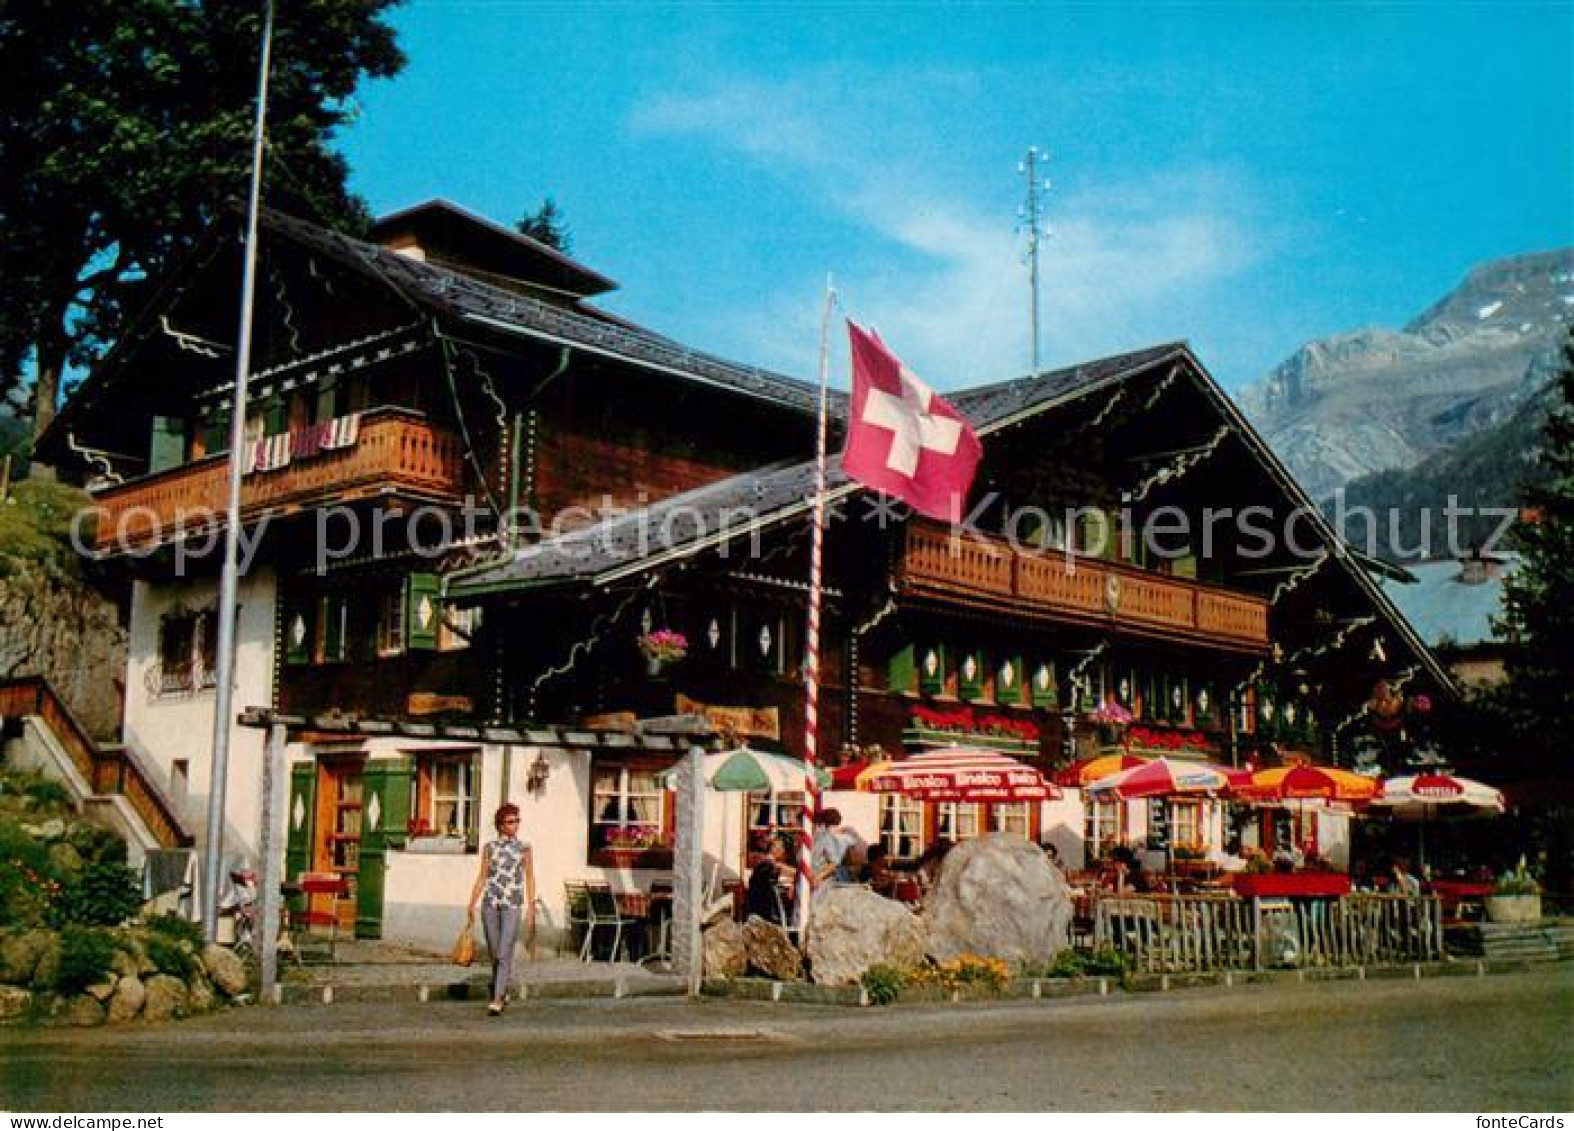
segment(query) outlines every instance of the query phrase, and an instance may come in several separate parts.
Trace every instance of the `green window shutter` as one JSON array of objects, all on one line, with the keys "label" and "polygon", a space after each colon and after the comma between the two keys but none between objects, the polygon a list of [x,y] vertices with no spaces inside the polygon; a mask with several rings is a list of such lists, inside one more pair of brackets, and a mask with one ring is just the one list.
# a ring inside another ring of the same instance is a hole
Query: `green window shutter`
[{"label": "green window shutter", "polygon": [[202,426],[203,445],[205,454],[212,455],[227,451],[229,442],[229,412],[221,410],[216,410],[205,417]]},{"label": "green window shutter", "polygon": [[918,671],[919,687],[921,692],[927,695],[941,695],[945,689],[946,667],[946,651],[944,646],[939,644],[930,644],[922,647],[919,652]]},{"label": "green window shutter", "polygon": [[1210,684],[1205,683],[1196,686],[1192,697],[1195,725],[1202,727],[1217,727],[1219,720],[1219,705],[1216,692]]},{"label": "green window shutter", "polygon": [[963,700],[977,700],[983,697],[987,669],[985,659],[981,651],[973,648],[961,653],[958,662],[958,695]]},{"label": "green window shutter", "polygon": [[1259,738],[1265,740],[1275,740],[1281,737],[1279,705],[1275,689],[1271,685],[1259,684],[1256,690],[1256,733]]},{"label": "green window shutter", "polygon": [[263,415],[264,425],[264,435],[271,436],[288,431],[288,403],[286,397],[275,395],[265,403]]},{"label": "green window shutter", "polygon": [[1167,716],[1172,723],[1183,725],[1188,722],[1188,713],[1189,699],[1187,681],[1184,677],[1172,674],[1166,678]]},{"label": "green window shutter", "polygon": [[406,645],[410,650],[431,650],[436,647],[440,614],[439,592],[440,580],[436,574],[412,573],[405,578],[405,607]]},{"label": "green window shutter", "polygon": [[386,853],[390,847],[402,847],[405,838],[414,768],[413,759],[407,756],[368,759],[363,770],[363,807],[356,890],[356,938],[381,938],[386,888]]},{"label": "green window shutter", "polygon": [[1004,705],[1017,705],[1023,701],[1024,667],[1022,658],[1017,655],[1008,655],[1001,660],[995,670],[995,701]]},{"label": "green window shutter", "polygon": [[343,662],[346,657],[346,623],[348,604],[346,596],[341,593],[329,593],[321,596],[319,606],[322,628],[323,652],[323,662]]},{"label": "green window shutter", "polygon": [[154,416],[152,422],[152,432],[148,471],[155,473],[179,466],[185,459],[185,421],[176,417]]},{"label": "green window shutter", "polygon": [[1041,661],[1034,667],[1029,684],[1029,689],[1032,706],[1040,709],[1053,710],[1058,708],[1058,684],[1054,666],[1046,661]]},{"label": "green window shutter", "polygon": [[294,600],[286,605],[284,632],[285,660],[287,664],[295,665],[308,663],[311,659],[312,629],[309,604],[304,600]]},{"label": "green window shutter", "polygon": [[289,797],[286,813],[287,835],[286,858],[286,880],[292,880],[304,872],[311,870],[312,858],[317,767],[315,762],[297,764],[291,767]]},{"label": "green window shutter", "polygon": [[914,649],[912,645],[907,645],[895,652],[888,661],[888,689],[893,692],[911,693],[917,690],[917,684],[914,660]]}]

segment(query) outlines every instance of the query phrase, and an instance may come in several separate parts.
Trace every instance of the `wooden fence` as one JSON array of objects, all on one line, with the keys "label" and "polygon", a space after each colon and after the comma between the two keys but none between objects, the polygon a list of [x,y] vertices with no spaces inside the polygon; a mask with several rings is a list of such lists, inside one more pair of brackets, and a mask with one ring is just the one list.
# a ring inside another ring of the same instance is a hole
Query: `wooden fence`
[{"label": "wooden fence", "polygon": [[1121,950],[1136,971],[1166,973],[1283,967],[1350,967],[1440,960],[1442,953],[1441,910],[1437,898],[1358,893],[1335,898],[1245,899],[1229,895],[1161,895],[1100,898],[1094,909],[1094,945]]}]

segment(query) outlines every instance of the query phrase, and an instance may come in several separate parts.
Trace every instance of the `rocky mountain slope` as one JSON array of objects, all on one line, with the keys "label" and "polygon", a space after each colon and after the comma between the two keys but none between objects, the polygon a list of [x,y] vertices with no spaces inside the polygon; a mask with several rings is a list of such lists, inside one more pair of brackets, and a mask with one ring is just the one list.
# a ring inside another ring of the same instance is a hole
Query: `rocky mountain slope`
[{"label": "rocky mountain slope", "polygon": [[1310,342],[1261,380],[1243,389],[1237,398],[1251,420],[1314,497],[1322,500],[1357,477],[1385,469],[1407,468],[1481,430],[1503,424],[1552,378],[1564,329],[1574,321],[1574,248],[1499,259],[1474,268],[1458,287],[1399,331],[1374,327]]}]

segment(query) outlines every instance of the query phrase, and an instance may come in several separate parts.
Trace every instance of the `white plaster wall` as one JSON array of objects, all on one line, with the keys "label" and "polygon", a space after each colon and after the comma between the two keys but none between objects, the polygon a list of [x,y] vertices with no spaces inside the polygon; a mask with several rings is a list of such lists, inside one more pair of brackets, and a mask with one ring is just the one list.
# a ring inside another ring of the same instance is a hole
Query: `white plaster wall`
[{"label": "white plaster wall", "polygon": [[[181,816],[200,844],[206,843],[206,814],[211,779],[215,694],[213,689],[178,698],[158,698],[148,690],[147,674],[158,664],[158,636],[160,617],[179,604],[194,610],[216,604],[218,581],[135,582],[132,594],[125,701],[124,733],[127,744],[148,759],[166,790],[180,803],[170,786],[173,763],[183,758],[189,762],[189,779]],[[240,581],[233,705],[238,712],[248,706],[268,706],[272,697],[276,578],[271,568],[258,567]],[[226,777],[224,855],[240,856],[255,864],[260,836],[261,770],[265,731],[232,725]]]},{"label": "white plaster wall", "polygon": [[1062,868],[1066,870],[1079,870],[1086,867],[1085,814],[1081,790],[1065,788],[1060,799],[1043,802],[1040,807],[1040,842],[1052,843],[1058,851]]}]

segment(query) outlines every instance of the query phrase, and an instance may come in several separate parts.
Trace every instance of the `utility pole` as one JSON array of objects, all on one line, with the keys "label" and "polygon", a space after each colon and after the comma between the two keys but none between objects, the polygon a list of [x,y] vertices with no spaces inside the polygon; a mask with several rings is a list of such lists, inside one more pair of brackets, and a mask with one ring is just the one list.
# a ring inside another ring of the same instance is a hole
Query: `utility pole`
[{"label": "utility pole", "polygon": [[1041,241],[1048,236],[1048,230],[1040,225],[1041,208],[1039,195],[1050,188],[1050,181],[1039,177],[1037,167],[1040,161],[1047,162],[1047,154],[1041,153],[1037,147],[1029,147],[1024,160],[1018,164],[1018,172],[1025,177],[1027,194],[1025,205],[1019,209],[1019,217],[1027,233],[1027,254],[1030,271],[1032,352],[1032,374],[1038,374],[1040,367],[1040,310],[1039,253]]},{"label": "utility pole", "polygon": [[267,0],[261,46],[241,302],[228,459],[228,485],[224,560],[220,580],[213,745],[202,878],[203,891],[202,912],[204,935],[209,942],[215,940],[223,851],[227,766],[232,725],[232,694],[234,681],[241,482],[244,471],[244,446],[256,269],[256,247],[274,9],[273,0]]}]

